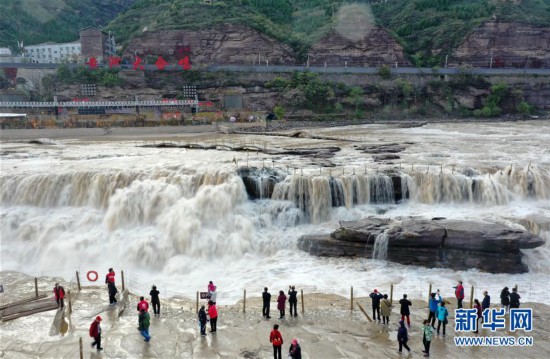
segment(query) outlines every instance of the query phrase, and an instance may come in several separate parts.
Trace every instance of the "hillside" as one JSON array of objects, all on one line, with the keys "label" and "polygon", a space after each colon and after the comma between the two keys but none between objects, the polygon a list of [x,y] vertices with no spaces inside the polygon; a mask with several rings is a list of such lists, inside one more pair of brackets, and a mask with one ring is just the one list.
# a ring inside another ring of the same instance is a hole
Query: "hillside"
[{"label": "hillside", "polygon": [[63,42],[78,40],[78,29],[91,25],[102,27],[131,5],[136,0],[0,0],[0,43],[0,47],[9,47],[15,50],[17,46],[17,41],[23,40],[25,44],[35,44],[48,41]]},{"label": "hillside", "polygon": [[372,10],[380,24],[393,32],[403,46],[405,52],[415,65],[429,67],[443,64],[446,55],[450,55],[452,49],[456,49],[465,38],[477,27],[483,23],[493,19],[500,22],[516,22],[536,26],[550,26],[550,0],[411,0],[389,0],[385,2],[372,5]]},{"label": "hillside", "polygon": [[120,43],[127,44],[130,39],[147,31],[184,29],[188,30],[209,29],[221,24],[235,24],[253,28],[290,46],[298,59],[304,60],[310,47],[327,34],[345,24],[352,9],[355,16],[357,7],[362,8],[368,22],[379,25],[389,30],[397,41],[403,46],[406,56],[417,66],[430,66],[441,65],[446,55],[456,48],[474,28],[495,17],[501,21],[518,21],[537,26],[550,26],[550,0],[412,0],[360,1],[352,2],[336,0],[235,0],[215,1],[210,5],[201,0],[138,0],[131,8],[111,22],[107,29],[114,31]]},{"label": "hillside", "polygon": [[215,1],[211,4],[205,4],[203,0],[138,0],[129,10],[122,14],[109,25],[108,29],[113,31],[122,43],[126,43],[133,37],[138,35],[144,31],[173,30],[179,29],[194,30],[211,28],[224,24],[232,24],[250,27],[291,46],[298,55],[305,56],[307,50],[312,43],[328,32],[332,26],[332,20],[343,0],[237,0]]}]

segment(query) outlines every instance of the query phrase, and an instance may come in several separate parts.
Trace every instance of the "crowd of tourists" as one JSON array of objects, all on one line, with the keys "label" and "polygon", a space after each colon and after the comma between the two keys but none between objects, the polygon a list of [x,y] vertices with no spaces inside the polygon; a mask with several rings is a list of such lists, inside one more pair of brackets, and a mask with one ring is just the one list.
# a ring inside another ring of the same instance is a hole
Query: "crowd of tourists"
[{"label": "crowd of tourists", "polygon": [[[421,329],[424,348],[423,352],[426,357],[430,355],[430,345],[435,334],[445,336],[449,313],[446,306],[451,303],[445,300],[438,291],[430,293],[428,318],[423,320]],[[207,323],[210,323],[210,333],[215,334],[217,329],[218,310],[216,306],[217,296],[217,288],[211,280],[207,286],[207,291],[205,297],[207,304],[201,306],[198,312],[198,321],[202,338],[207,335],[206,331]],[[413,305],[406,293],[398,302],[400,307],[400,319],[397,334],[398,352],[402,354],[403,348],[410,352],[408,330],[411,326],[410,313],[410,307]],[[370,295],[372,306],[372,320],[380,322],[384,325],[389,325],[393,306],[388,294],[382,294],[375,288]],[[290,317],[297,317],[297,292],[294,286],[289,286],[287,293],[280,289],[276,300],[279,319],[283,320],[286,316],[286,304],[288,300]],[[151,338],[149,331],[150,324],[149,303],[142,295],[137,303],[138,321],[138,328],[145,341],[149,342]],[[506,313],[512,308],[520,308],[520,296],[515,288],[510,292],[508,287],[504,287],[500,295],[500,302]],[[276,323],[269,335],[269,340],[273,347],[273,353],[274,359],[282,359],[283,336]],[[94,340],[91,345],[99,351],[104,349],[101,346],[101,317],[97,316],[90,327],[89,334]],[[109,296],[109,305],[114,305],[118,302],[115,297],[118,291],[115,284],[115,271],[110,267],[105,279]],[[491,307],[491,298],[488,292],[484,291],[481,303],[476,297],[473,301],[478,323],[482,318],[483,311]],[[272,299],[269,289],[265,287],[262,293],[262,314],[265,319],[271,319],[270,310]],[[149,293],[154,316],[160,316],[160,293],[154,284]],[[463,284],[460,280],[454,288],[454,293],[458,309],[463,308],[464,292]],[[296,337],[291,342],[288,352],[288,357],[294,359],[301,358],[301,348]],[[60,308],[64,306],[65,289],[57,283],[53,290],[55,298]],[[478,333],[479,324],[474,333]]]}]

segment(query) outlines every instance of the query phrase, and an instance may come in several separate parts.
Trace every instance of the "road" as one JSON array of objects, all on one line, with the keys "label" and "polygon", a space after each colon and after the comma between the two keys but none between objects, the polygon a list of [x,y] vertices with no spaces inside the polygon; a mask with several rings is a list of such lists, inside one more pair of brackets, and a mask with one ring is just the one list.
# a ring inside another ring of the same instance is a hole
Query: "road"
[{"label": "road", "polygon": [[[375,67],[341,67],[291,66],[275,65],[263,66],[241,65],[212,65],[208,66],[200,66],[201,70],[212,72],[222,71],[239,72],[282,73],[286,73],[298,71],[307,71],[319,73],[340,74],[344,73],[357,74],[378,74],[379,68]],[[429,74],[453,75],[464,73],[475,75],[525,75],[530,76],[535,75],[550,76],[550,68],[461,68],[434,68],[394,67],[390,69],[392,74]],[[60,66],[60,64],[7,63],[0,63],[0,68],[14,68],[41,69],[54,69]],[[182,71],[180,66],[172,64],[165,67],[167,71]],[[159,71],[155,65],[147,65],[145,69],[148,71]],[[125,64],[120,66],[123,69],[131,69],[133,65]],[[68,66],[72,68],[82,66],[77,64],[69,64]]]}]

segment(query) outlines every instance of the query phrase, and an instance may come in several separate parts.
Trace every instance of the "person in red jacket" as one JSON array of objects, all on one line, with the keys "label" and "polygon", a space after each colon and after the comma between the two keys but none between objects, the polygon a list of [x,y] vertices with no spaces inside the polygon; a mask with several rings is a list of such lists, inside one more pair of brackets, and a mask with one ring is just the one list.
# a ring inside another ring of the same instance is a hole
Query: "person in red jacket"
[{"label": "person in red jacket", "polygon": [[461,281],[459,281],[457,286],[453,288],[455,288],[455,295],[457,299],[457,308],[463,308],[462,302],[464,298],[464,291],[463,282]]},{"label": "person in red jacket", "polygon": [[282,290],[281,290],[277,299],[277,308],[280,312],[280,318],[278,319],[282,319],[285,318],[285,305],[287,297],[286,296]]},{"label": "person in red jacket", "polygon": [[217,326],[217,321],[218,313],[216,307],[216,305],[211,301],[209,301],[208,306],[209,304],[208,311],[208,316],[210,317],[211,331],[209,332],[214,333],[215,333],[217,329],[216,324]]},{"label": "person in red jacket", "polygon": [[101,346],[101,330],[100,323],[102,319],[100,316],[97,316],[93,323],[91,325],[89,331],[89,335],[94,338],[94,342],[91,344],[92,348],[96,346],[97,344],[97,351],[100,351],[104,349]]},{"label": "person in red jacket", "polygon": [[55,287],[54,287],[53,291],[58,307],[63,308],[64,306],[64,302],[65,292],[63,287],[58,284],[60,283],[55,283]]},{"label": "person in red jacket", "polygon": [[279,325],[275,324],[273,327],[273,329],[270,334],[270,342],[272,343],[273,349],[273,353],[274,359],[282,359],[282,350],[281,350],[283,343],[283,339],[281,333],[278,331]]},{"label": "person in red jacket", "polygon": [[143,296],[140,297],[140,301],[137,305],[137,311],[140,312],[142,311],[140,310],[145,310],[145,312],[148,312],[149,307],[149,303],[145,300]]},{"label": "person in red jacket", "polygon": [[114,284],[115,282],[115,273],[113,269],[114,268],[109,268],[109,271],[106,277],[105,283],[107,284],[112,283]]}]

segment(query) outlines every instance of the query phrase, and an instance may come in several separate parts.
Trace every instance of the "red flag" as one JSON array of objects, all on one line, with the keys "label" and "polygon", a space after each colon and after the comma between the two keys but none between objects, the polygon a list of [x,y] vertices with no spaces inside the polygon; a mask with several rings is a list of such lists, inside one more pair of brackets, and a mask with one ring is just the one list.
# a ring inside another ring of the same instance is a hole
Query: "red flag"
[{"label": "red flag", "polygon": [[168,65],[168,61],[167,63],[161,56],[159,56],[155,64],[159,71],[160,70],[164,70],[165,66]]},{"label": "red flag", "polygon": [[134,70],[141,69],[139,70],[144,70],[144,66],[140,63],[142,63],[142,59],[138,56],[136,56],[135,61],[133,64],[133,68]]},{"label": "red flag", "polygon": [[189,61],[189,57],[187,56],[185,56],[185,57],[178,62],[178,63],[183,69],[184,70],[189,70],[191,69],[191,65]]},{"label": "red flag", "polygon": [[98,64],[97,65],[97,61],[95,57],[91,57],[87,63],[90,69],[96,69]]},{"label": "red flag", "polygon": [[114,67],[118,67],[120,66],[121,58],[116,56],[110,56],[108,62],[109,60],[109,67],[110,69]]}]

